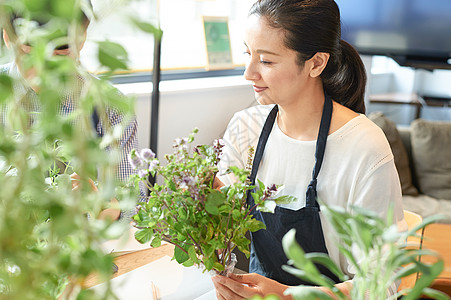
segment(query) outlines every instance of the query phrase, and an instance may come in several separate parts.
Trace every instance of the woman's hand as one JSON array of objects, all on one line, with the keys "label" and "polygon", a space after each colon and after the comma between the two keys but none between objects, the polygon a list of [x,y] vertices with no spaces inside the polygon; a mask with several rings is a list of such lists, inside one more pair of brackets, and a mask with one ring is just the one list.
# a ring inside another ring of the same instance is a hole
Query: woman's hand
[{"label": "woman's hand", "polygon": [[215,189],[220,190],[221,186],[222,187],[226,185],[222,182],[216,177],[214,178],[213,187]]},{"label": "woman's hand", "polygon": [[[112,198],[110,202],[110,208],[107,208],[103,210],[99,213],[98,218],[103,220],[108,219],[115,220],[119,219],[120,215],[120,209],[115,208],[113,207],[118,207],[118,203],[117,199],[113,198]],[[76,189],[80,188],[81,181],[81,177],[76,173],[74,173],[70,175],[70,176],[72,184],[72,190],[76,190]],[[91,188],[94,192],[98,192],[98,188],[97,187],[92,179],[89,179],[89,183],[91,187]]]},{"label": "woman's hand", "polygon": [[218,275],[211,278],[215,286],[218,300],[224,300],[247,299],[255,295],[265,296],[271,294],[277,295],[282,299],[292,299],[292,297],[282,293],[289,287],[278,282],[255,273],[250,274],[245,274],[239,275],[233,274],[229,277],[230,278]]},{"label": "woman's hand", "polygon": [[[76,190],[76,189],[80,188],[81,182],[81,178],[77,173],[73,173],[70,175],[72,186],[72,190]],[[99,190],[92,179],[89,179],[89,183],[91,187],[92,190],[96,192]]]}]

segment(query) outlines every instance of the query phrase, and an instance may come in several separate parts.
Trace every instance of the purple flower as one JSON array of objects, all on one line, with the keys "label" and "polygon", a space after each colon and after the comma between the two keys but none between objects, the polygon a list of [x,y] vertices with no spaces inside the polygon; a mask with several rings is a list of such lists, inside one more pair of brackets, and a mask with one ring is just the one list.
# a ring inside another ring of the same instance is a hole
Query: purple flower
[{"label": "purple flower", "polygon": [[137,153],[135,149],[134,150],[133,148],[128,157],[129,162],[133,169],[135,169],[135,170],[139,168],[143,165],[143,162],[141,158],[138,153]]},{"label": "purple flower", "polygon": [[189,139],[185,137],[186,138],[177,138],[174,140],[174,144],[173,147],[176,148],[180,146],[183,146],[183,149],[187,149],[188,148],[186,144],[188,144]]},{"label": "purple flower", "polygon": [[196,183],[194,178],[191,176],[184,176],[182,180],[181,187],[183,188],[187,188],[195,186]]},{"label": "purple flower", "polygon": [[174,141],[174,147],[178,147],[181,143],[182,139],[181,141],[181,138],[176,138]]},{"label": "purple flower", "polygon": [[140,155],[144,161],[149,162],[153,159],[155,158],[155,154],[151,149],[145,148],[143,150],[142,148]]},{"label": "purple flower", "polygon": [[156,159],[152,159],[154,160],[150,161],[148,168],[148,170],[152,172],[153,171],[156,169],[159,163],[160,162]]},{"label": "purple flower", "polygon": [[277,186],[274,184],[273,184],[269,186],[268,189],[269,191],[273,191],[273,192],[277,191]]},{"label": "purple flower", "polygon": [[213,143],[214,147],[219,149],[225,146],[225,142],[221,139],[215,139]]},{"label": "purple flower", "polygon": [[198,199],[199,195],[199,189],[197,186],[197,175],[196,177],[185,175],[187,176],[183,176],[179,182],[179,188],[189,191],[190,195],[193,199]]},{"label": "purple flower", "polygon": [[267,186],[264,192],[263,198],[266,199],[270,198],[277,194],[278,190],[277,186],[274,184],[269,185],[271,186]]},{"label": "purple flower", "polygon": [[138,171],[138,175],[140,178],[144,178],[147,177],[148,173],[148,170],[144,169],[139,169]]}]

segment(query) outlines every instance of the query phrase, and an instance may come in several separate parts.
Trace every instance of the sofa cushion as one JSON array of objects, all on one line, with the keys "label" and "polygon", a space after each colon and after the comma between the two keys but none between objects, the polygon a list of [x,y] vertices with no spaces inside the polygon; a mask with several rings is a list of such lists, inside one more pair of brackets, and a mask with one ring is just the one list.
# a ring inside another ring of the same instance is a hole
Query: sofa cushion
[{"label": "sofa cushion", "polygon": [[422,193],[440,199],[444,199],[451,200],[451,122],[425,121],[427,120],[417,119],[412,122],[411,127],[411,138],[412,154],[419,188]]},{"label": "sofa cushion", "polygon": [[438,223],[444,223],[451,224],[451,201],[444,199],[438,199],[425,195],[420,195],[418,196],[403,196],[403,209],[411,211],[420,215],[424,218],[431,216],[439,215],[444,218],[440,220],[439,219]]},{"label": "sofa cushion", "polygon": [[367,117],[371,120],[382,129],[389,143],[394,156],[395,163],[399,176],[401,184],[402,190],[403,195],[410,195],[414,196],[418,195],[418,191],[412,183],[411,168],[410,168],[408,156],[395,123],[387,118],[383,113],[379,112],[373,112]]}]

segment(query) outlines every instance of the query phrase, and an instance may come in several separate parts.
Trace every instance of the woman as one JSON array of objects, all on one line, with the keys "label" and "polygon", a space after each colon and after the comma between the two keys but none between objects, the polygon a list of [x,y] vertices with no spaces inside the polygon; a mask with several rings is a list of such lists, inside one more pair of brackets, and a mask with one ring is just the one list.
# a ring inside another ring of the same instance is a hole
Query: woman
[{"label": "woman", "polygon": [[[250,269],[251,274],[228,278],[217,276],[213,278],[219,299],[244,299],[256,294],[264,295],[274,293],[283,297],[284,290],[290,285],[297,285],[303,282],[280,269],[287,260],[281,245],[281,238],[290,228],[296,228],[298,241],[306,252],[319,252],[328,253],[341,269],[352,278],[353,272],[345,258],[339,252],[331,225],[322,218],[318,208],[317,197],[329,205],[337,205],[350,210],[354,205],[372,210],[385,217],[390,204],[395,203],[395,222],[403,226],[403,221],[400,184],[389,145],[382,131],[364,116],[364,93],[366,81],[364,66],[357,52],[348,44],[341,39],[340,16],[336,2],[329,0],[259,0],[251,7],[245,39],[246,52],[249,56],[244,77],[252,82],[256,98],[260,105],[237,113],[231,121],[224,137],[225,142],[224,155],[220,164],[220,174],[232,165],[244,168],[248,160],[248,150],[251,146],[257,149],[253,161],[251,180],[257,178],[266,184],[284,184],[283,193],[297,197],[297,202],[277,207],[275,214],[255,212],[254,217],[265,222],[267,229],[252,233]],[[352,280],[341,283],[326,269],[321,272],[337,282],[337,287],[348,294],[352,286]],[[230,175],[218,176],[219,184],[230,184],[235,179]],[[394,285],[389,293],[393,294],[397,289]],[[252,205],[253,200],[249,196],[247,204]]]}]

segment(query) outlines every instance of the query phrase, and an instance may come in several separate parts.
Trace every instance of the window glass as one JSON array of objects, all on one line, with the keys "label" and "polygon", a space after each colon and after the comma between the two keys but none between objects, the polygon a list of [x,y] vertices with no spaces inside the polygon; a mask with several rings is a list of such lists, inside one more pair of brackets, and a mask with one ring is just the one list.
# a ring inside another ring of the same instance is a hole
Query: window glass
[{"label": "window glass", "polygon": [[392,73],[396,71],[396,70],[400,68],[398,64],[391,58],[384,56],[373,56],[372,58],[371,73],[374,74]]},{"label": "window glass", "polygon": [[87,40],[82,53],[81,61],[91,71],[101,71],[95,61],[95,57],[98,50],[96,41],[107,39],[111,41],[118,42],[124,46],[129,54],[129,68],[136,72],[152,70],[153,60],[153,36],[139,31],[129,20],[130,16],[155,25],[158,23],[158,15],[163,33],[161,55],[161,66],[162,70],[204,68],[207,62],[206,49],[202,20],[202,16],[219,16],[228,18],[230,39],[234,66],[244,65],[243,44],[244,32],[243,30],[249,8],[255,0],[137,0],[133,1],[121,0],[92,0],[97,18],[92,22],[88,30]]}]

